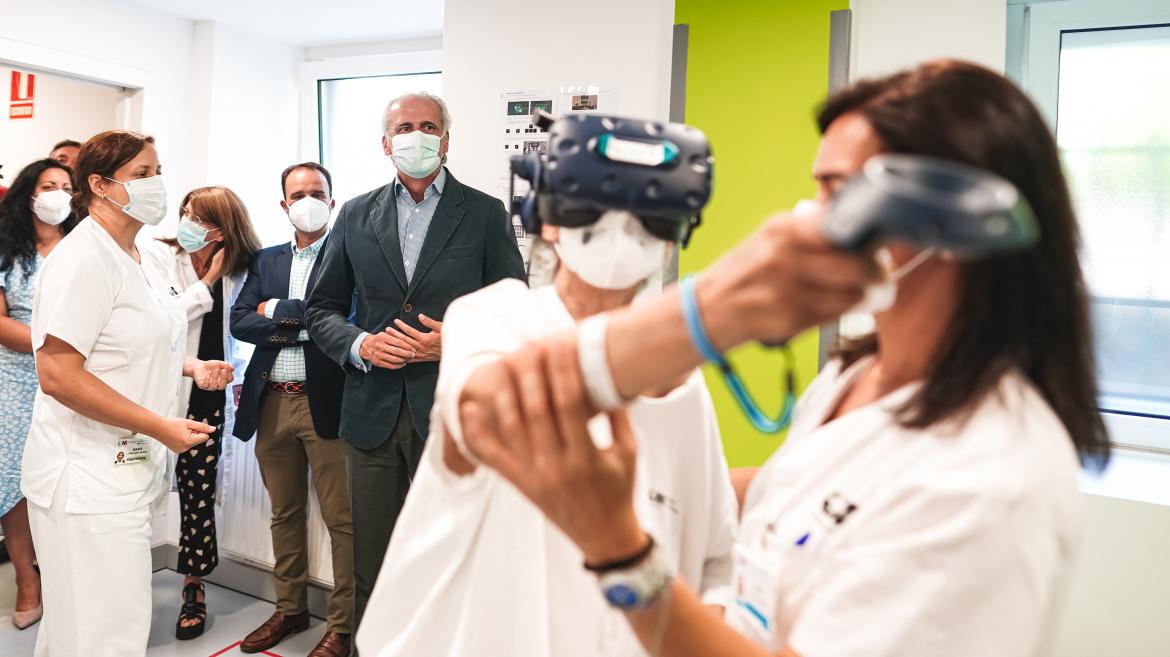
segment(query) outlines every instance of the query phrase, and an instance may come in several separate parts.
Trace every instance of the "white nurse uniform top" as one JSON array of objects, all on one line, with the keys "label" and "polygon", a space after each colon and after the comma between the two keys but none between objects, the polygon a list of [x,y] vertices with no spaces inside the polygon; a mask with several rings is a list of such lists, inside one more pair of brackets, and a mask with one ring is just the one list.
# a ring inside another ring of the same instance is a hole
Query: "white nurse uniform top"
[{"label": "white nurse uniform top", "polygon": [[[445,317],[443,355],[429,438],[356,639],[361,654],[375,657],[467,656],[548,657],[641,657],[645,654],[622,614],[608,607],[599,591],[596,577],[583,569],[581,551],[506,480],[484,466],[464,478],[453,473],[443,464],[444,425],[458,430],[457,403],[467,376],[483,361],[516,350],[541,337],[573,328],[574,321],[552,286],[530,291],[522,281],[504,280],[453,302]],[[634,505],[639,520],[683,578],[701,592],[708,605],[730,605],[729,578],[737,508],[721,446],[714,410],[701,375],[696,370],[684,384],[663,398],[639,398],[628,409],[640,445]]]},{"label": "white nurse uniform top", "polygon": [[857,378],[874,361],[867,357],[842,373],[839,361],[830,363],[802,398],[788,439],[756,476],[745,499],[733,577],[737,601],[726,611],[727,622],[772,651],[787,645],[802,657],[1028,657],[1045,655],[1078,542],[1080,524],[1079,463],[1067,431],[1036,389],[1016,371],[1005,375],[963,423],[951,422],[925,430],[906,429],[897,422],[896,411],[921,384],[907,386],[874,403],[825,423]]},{"label": "white nurse uniform top", "polygon": [[[149,281],[142,267],[123,251],[104,229],[87,217],[48,256],[39,275],[31,328],[34,352],[42,347],[48,334],[69,344],[86,358],[84,368],[110,387],[146,409],[167,417],[176,415],[184,355],[185,323],[165,284]],[[163,491],[168,449],[156,440],[87,418],[38,390],[23,460],[22,492],[31,502],[47,509],[65,469],[69,473],[65,512],[77,514],[124,513],[150,504]]]}]

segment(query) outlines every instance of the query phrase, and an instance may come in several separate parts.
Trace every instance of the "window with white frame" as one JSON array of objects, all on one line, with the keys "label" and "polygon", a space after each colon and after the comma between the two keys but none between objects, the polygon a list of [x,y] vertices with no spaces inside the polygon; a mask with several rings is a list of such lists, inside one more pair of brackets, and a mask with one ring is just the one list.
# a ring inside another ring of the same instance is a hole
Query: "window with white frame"
[{"label": "window with white frame", "polygon": [[436,72],[318,80],[319,130],[321,161],[334,178],[334,197],[339,206],[347,200],[388,183],[395,174],[391,160],[383,153],[381,123],[384,110],[390,100],[405,93],[423,91],[438,95],[441,90],[441,74]]},{"label": "window with white frame", "polygon": [[1170,451],[1170,4],[1148,0],[1118,0],[1111,2],[1073,0],[1057,3],[1028,3],[1023,17],[1026,42],[1018,70],[1024,85],[1053,122],[1082,231],[1084,269],[1093,299],[1093,314],[1101,395],[1100,404],[1116,443],[1133,447]]}]

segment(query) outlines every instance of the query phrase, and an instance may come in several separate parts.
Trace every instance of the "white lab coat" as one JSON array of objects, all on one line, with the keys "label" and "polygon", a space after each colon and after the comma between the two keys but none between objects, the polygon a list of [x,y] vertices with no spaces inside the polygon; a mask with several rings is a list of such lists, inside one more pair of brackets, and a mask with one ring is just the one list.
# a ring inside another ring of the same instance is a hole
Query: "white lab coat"
[{"label": "white lab coat", "polygon": [[[137,242],[144,266],[148,266],[151,272],[173,288],[180,306],[185,310],[188,321],[186,347],[186,356],[197,357],[204,315],[213,308],[213,298],[194,270],[190,254],[180,249],[176,249],[154,238],[141,237]],[[233,381],[225,388],[225,418],[222,435],[226,437],[232,435],[238,395],[243,385],[245,369],[253,349],[252,345],[234,340],[229,331],[231,310],[242,288],[246,273],[223,276],[224,313],[222,326],[225,360],[234,367]],[[178,413],[186,414],[193,383],[193,379],[183,378]]]},{"label": "white lab coat", "polygon": [[772,651],[788,646],[803,657],[1032,657],[1044,655],[1078,543],[1080,522],[1079,463],[1067,432],[1038,391],[1018,372],[1006,374],[963,424],[952,421],[921,431],[900,426],[896,411],[921,384],[910,384],[878,401],[824,423],[872,359],[867,357],[843,373],[839,362],[831,362],[802,397],[787,440],[755,477],[744,503],[733,578],[738,603],[727,608],[726,619],[736,629]]}]

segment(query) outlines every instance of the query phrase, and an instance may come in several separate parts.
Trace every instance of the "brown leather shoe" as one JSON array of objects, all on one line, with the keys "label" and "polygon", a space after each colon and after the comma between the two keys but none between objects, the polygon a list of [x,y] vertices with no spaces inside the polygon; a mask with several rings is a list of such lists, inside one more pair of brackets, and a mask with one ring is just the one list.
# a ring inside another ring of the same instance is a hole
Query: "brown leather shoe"
[{"label": "brown leather shoe", "polygon": [[352,635],[339,633],[328,631],[314,649],[309,653],[308,657],[349,657],[352,646]]},{"label": "brown leather shoe", "polygon": [[240,645],[241,652],[248,653],[258,653],[269,649],[275,646],[286,637],[308,629],[310,619],[309,611],[285,617],[280,611],[276,612],[262,625],[247,636]]}]

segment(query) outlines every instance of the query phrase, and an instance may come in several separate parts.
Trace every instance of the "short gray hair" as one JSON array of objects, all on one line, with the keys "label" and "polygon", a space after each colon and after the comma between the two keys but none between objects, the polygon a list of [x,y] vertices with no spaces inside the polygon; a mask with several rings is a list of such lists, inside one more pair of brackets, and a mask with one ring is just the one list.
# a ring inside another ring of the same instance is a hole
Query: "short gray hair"
[{"label": "short gray hair", "polygon": [[445,102],[438,96],[425,91],[417,91],[403,94],[391,100],[387,105],[383,113],[382,124],[382,130],[383,134],[390,134],[390,130],[389,117],[391,108],[396,104],[403,100],[410,98],[424,98],[433,102],[439,107],[441,113],[442,129],[444,133],[449,131],[452,121],[450,113]]}]

